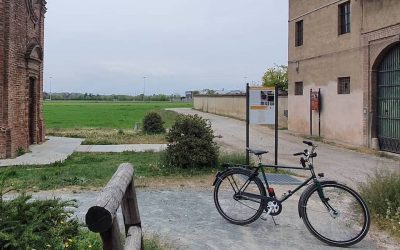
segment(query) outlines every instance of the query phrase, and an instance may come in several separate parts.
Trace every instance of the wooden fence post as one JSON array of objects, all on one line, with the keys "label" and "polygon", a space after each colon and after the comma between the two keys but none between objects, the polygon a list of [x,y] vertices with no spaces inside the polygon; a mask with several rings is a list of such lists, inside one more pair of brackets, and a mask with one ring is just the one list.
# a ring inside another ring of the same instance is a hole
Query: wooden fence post
[{"label": "wooden fence post", "polygon": [[100,233],[103,243],[103,249],[108,250],[122,250],[121,234],[119,229],[117,216],[116,214],[119,207],[121,204],[125,227],[126,240],[125,249],[142,249],[143,245],[141,223],[135,188],[133,178],[134,170],[131,164],[127,163],[122,163],[106,186],[101,192],[96,200],[96,204],[89,209],[86,215],[86,223],[89,229],[94,232]]}]

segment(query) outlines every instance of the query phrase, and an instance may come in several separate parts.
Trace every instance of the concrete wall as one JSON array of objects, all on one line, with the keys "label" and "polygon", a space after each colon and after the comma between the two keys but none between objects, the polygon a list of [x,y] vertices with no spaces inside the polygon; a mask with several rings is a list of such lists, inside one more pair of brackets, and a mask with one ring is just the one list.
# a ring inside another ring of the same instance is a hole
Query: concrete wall
[{"label": "concrete wall", "polygon": [[[369,50],[375,46],[367,41],[364,36],[373,37],[377,37],[375,41],[381,44],[388,37],[392,38],[397,31],[400,21],[400,1],[394,0],[351,0],[351,32],[339,36],[338,27],[338,5],[348,1],[328,0],[289,0],[289,65],[288,69],[289,79],[289,130],[300,133],[309,134],[310,127],[309,96],[310,89],[316,90],[321,89],[322,97],[321,124],[321,136],[355,145],[369,146],[371,139],[371,121],[367,119],[373,106],[371,80],[372,65],[376,58],[372,54],[377,53]],[[338,77],[351,77],[351,87],[350,94],[337,94],[337,87]],[[301,20],[304,24],[304,45],[295,47],[295,23]],[[294,95],[295,82],[303,82],[304,86],[303,95]],[[317,113],[313,111],[313,135],[318,134],[318,124]],[[389,43],[385,42],[378,53],[382,52]],[[372,36],[371,33],[380,34]]]},{"label": "concrete wall", "polygon": [[[235,118],[243,120],[247,119],[246,118],[246,95],[198,95],[194,97],[194,108],[201,111],[216,114]],[[288,105],[288,100],[287,96],[279,96],[279,125],[282,127],[287,127],[287,118],[284,114],[287,109]]]}]

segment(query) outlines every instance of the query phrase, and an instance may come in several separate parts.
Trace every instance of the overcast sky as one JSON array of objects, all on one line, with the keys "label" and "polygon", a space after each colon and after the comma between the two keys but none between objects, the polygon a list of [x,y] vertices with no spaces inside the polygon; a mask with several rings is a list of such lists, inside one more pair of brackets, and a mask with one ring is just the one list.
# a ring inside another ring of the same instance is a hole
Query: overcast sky
[{"label": "overcast sky", "polygon": [[48,0],[45,29],[45,92],[50,90],[49,80],[52,76],[52,92],[87,92],[101,94],[139,94],[143,92],[143,77],[147,75],[146,86],[146,94],[161,93],[182,93],[186,90],[199,89],[236,89],[243,88],[245,80],[259,82],[266,68],[278,64],[287,64],[287,33],[288,5],[286,0],[115,0],[70,0],[66,1]]}]

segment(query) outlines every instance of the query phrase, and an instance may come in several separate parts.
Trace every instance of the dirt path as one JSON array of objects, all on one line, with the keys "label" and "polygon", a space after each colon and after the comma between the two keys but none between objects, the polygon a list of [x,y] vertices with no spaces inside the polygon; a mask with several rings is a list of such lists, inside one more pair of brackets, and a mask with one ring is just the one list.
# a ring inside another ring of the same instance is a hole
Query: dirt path
[{"label": "dirt path", "polygon": [[[315,160],[316,172],[324,172],[326,177],[330,179],[338,180],[354,187],[360,182],[364,182],[369,174],[374,173],[375,169],[387,169],[395,171],[400,171],[400,160],[393,160],[364,153],[354,151],[322,143],[316,143],[320,146],[317,149],[318,156]],[[179,113],[186,114],[197,114],[211,121],[215,134],[224,136],[217,140],[223,150],[230,151],[245,152],[245,122],[234,119],[211,114],[197,111],[192,109],[170,109]],[[280,131],[279,160],[280,164],[299,165],[299,158],[291,154],[304,150],[307,146],[302,143],[302,139],[289,134],[285,131]],[[274,131],[268,127],[255,125],[250,128],[250,147],[269,150],[271,153],[267,154],[264,158],[273,163],[274,156],[273,152],[274,148]],[[299,173],[303,175],[308,173]]]},{"label": "dirt path", "polygon": [[[146,234],[154,234],[159,235],[160,239],[175,249],[283,249],[305,249],[309,250],[326,249],[337,249],[326,245],[315,238],[310,234],[297,214],[297,207],[298,195],[287,201],[282,214],[275,218],[279,225],[275,226],[271,220],[266,222],[261,219],[247,226],[239,226],[230,224],[219,215],[213,203],[212,188],[171,188],[158,190],[138,189],[138,198],[143,227]],[[98,192],[69,193],[69,192],[52,191],[33,194],[35,199],[48,199],[55,196],[64,199],[77,199],[79,207],[76,211],[77,217],[84,223],[84,217],[89,207],[93,203]],[[353,249],[395,249],[396,245],[380,235],[369,234],[362,242],[356,245]],[[119,220],[123,221],[119,212]]]}]

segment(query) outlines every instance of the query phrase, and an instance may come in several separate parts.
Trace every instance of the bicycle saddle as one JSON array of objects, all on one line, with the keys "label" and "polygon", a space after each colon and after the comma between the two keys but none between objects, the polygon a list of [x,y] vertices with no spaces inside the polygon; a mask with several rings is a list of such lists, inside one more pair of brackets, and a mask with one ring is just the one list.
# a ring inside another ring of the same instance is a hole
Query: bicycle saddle
[{"label": "bicycle saddle", "polygon": [[260,150],[256,150],[249,148],[247,148],[248,151],[253,154],[257,156],[259,156],[267,153],[270,151]]}]

